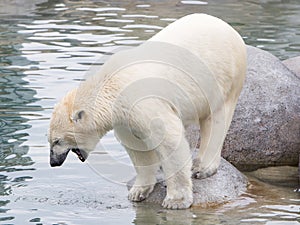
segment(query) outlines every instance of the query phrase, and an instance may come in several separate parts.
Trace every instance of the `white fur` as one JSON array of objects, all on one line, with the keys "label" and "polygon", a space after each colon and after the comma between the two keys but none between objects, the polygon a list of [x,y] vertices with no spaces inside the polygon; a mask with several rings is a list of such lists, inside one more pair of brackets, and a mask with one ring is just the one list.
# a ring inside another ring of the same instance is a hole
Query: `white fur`
[{"label": "white fur", "polygon": [[[77,146],[87,152],[92,151],[95,144],[108,130],[114,129],[117,137],[126,149],[137,171],[137,176],[135,184],[130,191],[129,198],[134,201],[140,201],[148,197],[152,190],[156,181],[155,173],[161,164],[167,184],[167,195],[163,203],[163,207],[175,209],[190,207],[193,201],[191,175],[201,179],[215,173],[219,165],[222,145],[231,121],[237,100],[243,85],[246,69],[246,54],[245,45],[238,33],[227,24],[221,20],[205,14],[193,14],[184,17],[169,25],[138,48],[145,52],[152,51],[167,55],[168,63],[163,63],[152,60],[133,63],[135,59],[127,59],[126,54],[130,56],[136,56],[130,49],[125,55],[118,54],[108,61],[98,75],[93,76],[81,84],[79,88],[71,94],[67,95],[57,107],[51,121],[50,132],[50,143],[57,138],[64,138],[66,132],[72,137],[69,146]],[[200,124],[201,133],[201,142],[200,151],[192,168],[192,162],[189,146],[185,136],[185,128],[192,123]],[[169,54],[165,48],[155,49],[150,42],[158,42],[170,45],[170,49],[180,49]],[[78,112],[84,112],[78,119]],[[56,146],[56,152],[63,152]],[[200,62],[197,69],[196,60]],[[194,56],[196,61],[191,58],[190,54]],[[137,59],[143,57],[137,54]],[[183,54],[186,49],[189,53]]]}]

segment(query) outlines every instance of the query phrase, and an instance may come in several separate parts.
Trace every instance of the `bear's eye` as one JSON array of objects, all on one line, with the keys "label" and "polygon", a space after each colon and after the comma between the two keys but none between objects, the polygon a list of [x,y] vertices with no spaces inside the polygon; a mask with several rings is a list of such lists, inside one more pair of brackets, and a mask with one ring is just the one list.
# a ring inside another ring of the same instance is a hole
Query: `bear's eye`
[{"label": "bear's eye", "polygon": [[60,143],[60,139],[56,139],[53,141],[53,145],[59,145]]}]

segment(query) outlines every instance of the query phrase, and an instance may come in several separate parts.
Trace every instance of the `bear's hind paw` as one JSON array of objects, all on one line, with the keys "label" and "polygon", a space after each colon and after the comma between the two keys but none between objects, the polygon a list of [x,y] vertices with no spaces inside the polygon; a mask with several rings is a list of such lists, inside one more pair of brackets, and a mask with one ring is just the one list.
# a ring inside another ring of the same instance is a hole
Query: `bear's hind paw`
[{"label": "bear's hind paw", "polygon": [[200,179],[204,179],[213,175],[217,172],[217,169],[213,169],[215,170],[209,170],[203,171],[193,170],[192,174],[192,178]]},{"label": "bear's hind paw", "polygon": [[213,163],[209,166],[204,166],[195,160],[195,161],[192,168],[192,178],[200,179],[204,179],[213,175],[216,173],[219,166],[219,164],[217,163]]}]

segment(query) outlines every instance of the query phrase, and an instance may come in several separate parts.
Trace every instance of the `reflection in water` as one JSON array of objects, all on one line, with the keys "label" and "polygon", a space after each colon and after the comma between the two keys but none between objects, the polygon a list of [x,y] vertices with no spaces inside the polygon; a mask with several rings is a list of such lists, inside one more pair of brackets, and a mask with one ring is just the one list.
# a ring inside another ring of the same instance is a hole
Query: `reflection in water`
[{"label": "reflection in water", "polygon": [[[159,1],[107,1],[85,0],[80,1],[66,0],[52,1],[48,0],[1,0],[0,5],[0,159],[0,221],[15,224],[98,224],[101,220],[108,224],[132,223],[139,224],[285,224],[299,224],[299,195],[292,192],[294,187],[282,187],[267,185],[254,181],[251,190],[237,201],[214,208],[173,211],[165,210],[156,205],[138,204],[133,208],[126,198],[127,188],[106,181],[92,172],[86,164],[80,164],[75,156],[70,155],[65,165],[58,169],[48,169],[48,145],[45,137],[52,108],[59,98],[81,81],[89,67],[96,62],[100,65],[105,61],[100,56],[111,54],[119,46],[135,46],[147,39],[171,22],[184,15],[195,12],[208,13],[226,20],[241,33],[246,43],[268,50],[282,59],[299,55],[300,45],[300,6],[298,0],[282,1],[266,0],[240,1],[236,0],[184,1],[173,0]],[[129,160],[110,133],[103,142],[113,150],[112,156],[123,161]]]}]

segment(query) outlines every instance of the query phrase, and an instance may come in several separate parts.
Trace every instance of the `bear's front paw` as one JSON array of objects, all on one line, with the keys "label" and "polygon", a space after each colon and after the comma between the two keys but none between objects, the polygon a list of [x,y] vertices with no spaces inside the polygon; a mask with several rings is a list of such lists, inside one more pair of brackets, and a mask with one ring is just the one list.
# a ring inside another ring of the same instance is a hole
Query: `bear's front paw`
[{"label": "bear's front paw", "polygon": [[162,204],[163,207],[169,209],[185,209],[189,208],[192,204],[193,203],[193,199],[192,194],[188,195],[187,194],[183,194],[182,197],[179,198],[175,197],[176,198],[167,195],[164,200]]},{"label": "bear's front paw", "polygon": [[139,202],[145,200],[153,190],[154,186],[155,185],[148,185],[146,186],[134,186],[130,189],[128,197],[128,199],[135,202]]}]

